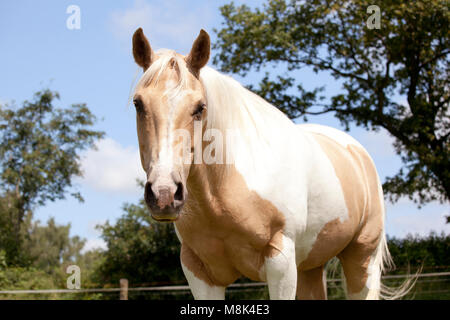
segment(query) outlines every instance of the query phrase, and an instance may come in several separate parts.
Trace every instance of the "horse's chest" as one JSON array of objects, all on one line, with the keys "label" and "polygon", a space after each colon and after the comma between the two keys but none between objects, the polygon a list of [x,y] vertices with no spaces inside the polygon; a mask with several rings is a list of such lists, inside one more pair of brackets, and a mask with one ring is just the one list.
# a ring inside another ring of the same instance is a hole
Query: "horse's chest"
[{"label": "horse's chest", "polygon": [[[265,205],[263,199],[255,199],[251,197],[231,204],[220,199],[212,199],[207,203],[192,202],[186,206],[184,215],[177,223],[177,228],[184,244],[188,245],[197,255],[214,278],[219,278],[222,283],[233,283],[241,274],[253,280],[261,280],[260,271],[264,261],[264,251],[275,233],[282,229],[284,221],[282,217],[276,214],[271,206]],[[239,201],[238,196],[234,200]]]},{"label": "horse's chest", "polygon": [[212,235],[198,234],[193,241],[189,244],[203,262],[210,273],[213,277],[223,283],[233,283],[239,276],[243,275],[254,280],[260,280],[259,272],[263,262],[263,250],[257,247],[248,241],[237,236],[233,236],[223,239]]},{"label": "horse's chest", "polygon": [[285,225],[285,217],[271,202],[261,197],[254,191],[249,189],[244,178],[234,167],[230,166],[223,172],[223,168],[212,165],[207,167],[196,167],[188,182],[188,188],[190,195],[186,203],[181,216],[177,223],[177,228],[182,238],[183,243],[190,247],[214,276],[225,278],[223,282],[232,282],[241,275],[256,280],[260,280],[259,273],[264,260],[264,252],[276,234],[282,231]]},{"label": "horse's chest", "polygon": [[263,262],[263,252],[265,244],[265,238],[261,234],[259,239],[256,233],[250,235],[236,227],[234,230],[217,221],[208,225],[201,223],[197,225],[189,227],[181,223],[177,222],[177,228],[184,244],[190,247],[204,264],[206,269],[210,275],[220,283],[232,283],[242,275],[254,280],[260,280],[259,272]]}]

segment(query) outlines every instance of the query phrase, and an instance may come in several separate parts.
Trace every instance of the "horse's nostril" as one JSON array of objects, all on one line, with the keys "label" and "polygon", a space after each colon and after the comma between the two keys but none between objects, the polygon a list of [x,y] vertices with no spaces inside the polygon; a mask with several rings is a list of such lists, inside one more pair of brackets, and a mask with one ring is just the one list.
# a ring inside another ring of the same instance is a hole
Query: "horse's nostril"
[{"label": "horse's nostril", "polygon": [[152,204],[156,203],[156,197],[154,193],[153,194],[152,185],[151,183],[147,182],[145,186],[144,198],[147,204]]},{"label": "horse's nostril", "polygon": [[176,192],[174,196],[174,200],[178,200],[181,201],[185,200],[183,198],[183,187],[182,183],[177,183],[177,188]]}]

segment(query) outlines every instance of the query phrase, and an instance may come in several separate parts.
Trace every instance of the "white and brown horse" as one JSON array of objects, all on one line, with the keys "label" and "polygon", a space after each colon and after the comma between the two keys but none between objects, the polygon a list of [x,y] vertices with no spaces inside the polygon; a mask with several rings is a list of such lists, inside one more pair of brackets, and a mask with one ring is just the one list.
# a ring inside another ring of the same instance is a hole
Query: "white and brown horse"
[{"label": "white and brown horse", "polygon": [[210,53],[210,38],[202,29],[188,56],[184,56],[170,50],[153,51],[141,28],[133,35],[133,53],[136,63],[145,70],[136,87],[133,97],[137,112],[137,129],[142,166],[146,172],[145,199],[153,218],[159,221],[174,221],[177,234],[181,242],[181,264],[195,299],[224,299],[226,287],[242,276],[258,281],[267,281],[271,299],[326,299],[324,265],[336,255],[342,264],[348,297],[359,299],[376,299],[380,297],[380,279],[384,264],[390,259],[385,240],[383,193],[374,163],[361,145],[350,136],[333,128],[317,125],[296,125],[276,108],[232,79],[206,66]]}]

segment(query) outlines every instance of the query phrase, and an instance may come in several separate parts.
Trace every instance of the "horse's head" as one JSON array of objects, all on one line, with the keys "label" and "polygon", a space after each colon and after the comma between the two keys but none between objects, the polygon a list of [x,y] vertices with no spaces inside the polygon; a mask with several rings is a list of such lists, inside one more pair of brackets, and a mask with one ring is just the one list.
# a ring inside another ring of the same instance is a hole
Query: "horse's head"
[{"label": "horse's head", "polygon": [[[177,219],[187,196],[186,181],[193,159],[192,151],[194,146],[193,132],[195,120],[202,120],[206,113],[206,99],[204,90],[199,78],[200,70],[208,61],[210,53],[210,39],[208,34],[202,29],[194,43],[190,52],[186,57],[172,51],[154,52],[151,47],[141,28],[133,34],[133,53],[136,63],[144,69],[144,73],[136,88],[133,101],[136,108],[137,128],[140,152],[141,163],[147,175],[144,196],[153,218],[160,221],[173,221]],[[190,145],[185,145],[188,140]]]}]

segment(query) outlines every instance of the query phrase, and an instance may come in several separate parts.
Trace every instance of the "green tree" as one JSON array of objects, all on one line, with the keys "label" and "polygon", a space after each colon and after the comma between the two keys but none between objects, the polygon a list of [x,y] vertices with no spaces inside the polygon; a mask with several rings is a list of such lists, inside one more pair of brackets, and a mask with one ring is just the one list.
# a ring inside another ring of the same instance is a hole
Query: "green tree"
[{"label": "green tree", "polygon": [[[15,209],[12,205],[12,200],[7,196],[0,196],[0,250],[3,250],[5,259],[6,259],[6,252],[7,248],[17,248],[17,237],[14,232],[14,225]],[[21,232],[20,239],[22,239],[24,235],[24,231],[21,227]],[[25,260],[16,256],[15,258],[18,260]],[[22,251],[18,253],[23,257]],[[10,253],[13,250],[9,250]]]},{"label": "green tree", "polygon": [[[59,98],[58,93],[48,90],[44,90],[36,93],[31,101],[25,101],[20,108],[13,104],[0,106],[0,138],[2,142],[0,146],[0,194],[4,210],[0,211],[2,221],[7,220],[15,239],[13,243],[9,242],[5,248],[8,261],[19,260],[23,231],[22,226],[35,207],[44,205],[48,201],[65,198],[66,193],[72,186],[73,177],[82,175],[79,155],[80,151],[93,146],[94,142],[103,136],[102,132],[91,130],[96,118],[89,110],[85,104],[75,104],[68,108],[55,108],[54,101]],[[82,201],[81,196],[77,191],[71,194]]]},{"label": "green tree", "polygon": [[[34,268],[13,266],[9,266],[6,262],[6,253],[4,250],[0,250],[0,290],[22,290],[55,288],[55,282],[53,277],[41,270],[38,270]],[[56,298],[56,294],[38,295],[31,295],[1,294],[0,299],[36,299],[41,298],[47,299]]]},{"label": "green tree", "polygon": [[25,250],[34,267],[49,274],[57,272],[63,264],[73,264],[81,259],[81,253],[86,241],[78,236],[70,237],[70,224],[64,225],[56,225],[54,218],[50,218],[46,225],[41,225],[39,221],[34,222],[31,226],[28,236],[24,243],[23,250]]},{"label": "green tree", "polygon": [[181,269],[179,257],[180,244],[172,224],[157,223],[151,219],[145,204],[142,200],[139,204],[125,204],[123,208],[125,213],[113,226],[108,222],[102,226],[98,226],[107,245],[107,249],[104,253],[102,263],[99,267],[96,280],[100,283],[107,283],[117,286],[121,278],[127,278],[131,286],[155,284],[165,284],[186,282]]},{"label": "green tree", "polygon": [[[98,250],[83,251],[85,240],[76,236],[70,237],[70,224],[64,225],[57,225],[52,217],[45,226],[37,222],[30,224],[22,249],[29,262],[22,265],[12,264],[8,265],[5,250],[0,250],[0,290],[21,290],[44,289],[66,289],[68,275],[66,271],[69,265],[77,265],[81,271],[81,288],[98,288],[99,284],[92,283],[93,276],[102,258],[102,253]],[[18,294],[0,295],[0,299],[99,299],[103,295],[90,293],[73,293],[31,294]]]},{"label": "green tree", "polygon": [[450,235],[446,235],[443,231],[440,235],[435,232],[431,232],[428,236],[422,237],[415,235],[409,234],[403,239],[393,237],[388,239],[388,245],[397,270],[404,273],[409,267],[413,270],[422,266],[424,266],[424,272],[430,272],[447,271],[450,267],[450,255],[448,254],[450,251]]},{"label": "green tree", "polygon": [[[450,133],[449,98],[449,21],[448,1],[438,0],[405,1],[397,0],[356,1],[328,0],[295,1],[270,0],[261,8],[250,8],[244,5],[236,6],[232,3],[220,8],[225,21],[221,30],[217,31],[218,39],[214,47],[218,52],[213,61],[224,71],[244,75],[249,71],[272,65],[288,69],[285,74],[272,76],[267,73],[254,91],[280,108],[291,118],[328,113],[333,113],[348,130],[350,121],[369,130],[386,129],[395,139],[394,146],[405,165],[396,175],[387,178],[383,186],[392,202],[404,195],[420,204],[433,200],[446,201],[450,200],[450,158],[449,137]],[[308,92],[293,76],[292,72],[309,66],[316,72],[326,72],[342,83],[342,91],[328,99],[323,96],[324,86]],[[370,16],[366,9],[370,5],[378,5],[381,10],[381,29],[368,29],[366,22]],[[399,97],[406,97],[407,104],[399,103]]]}]

